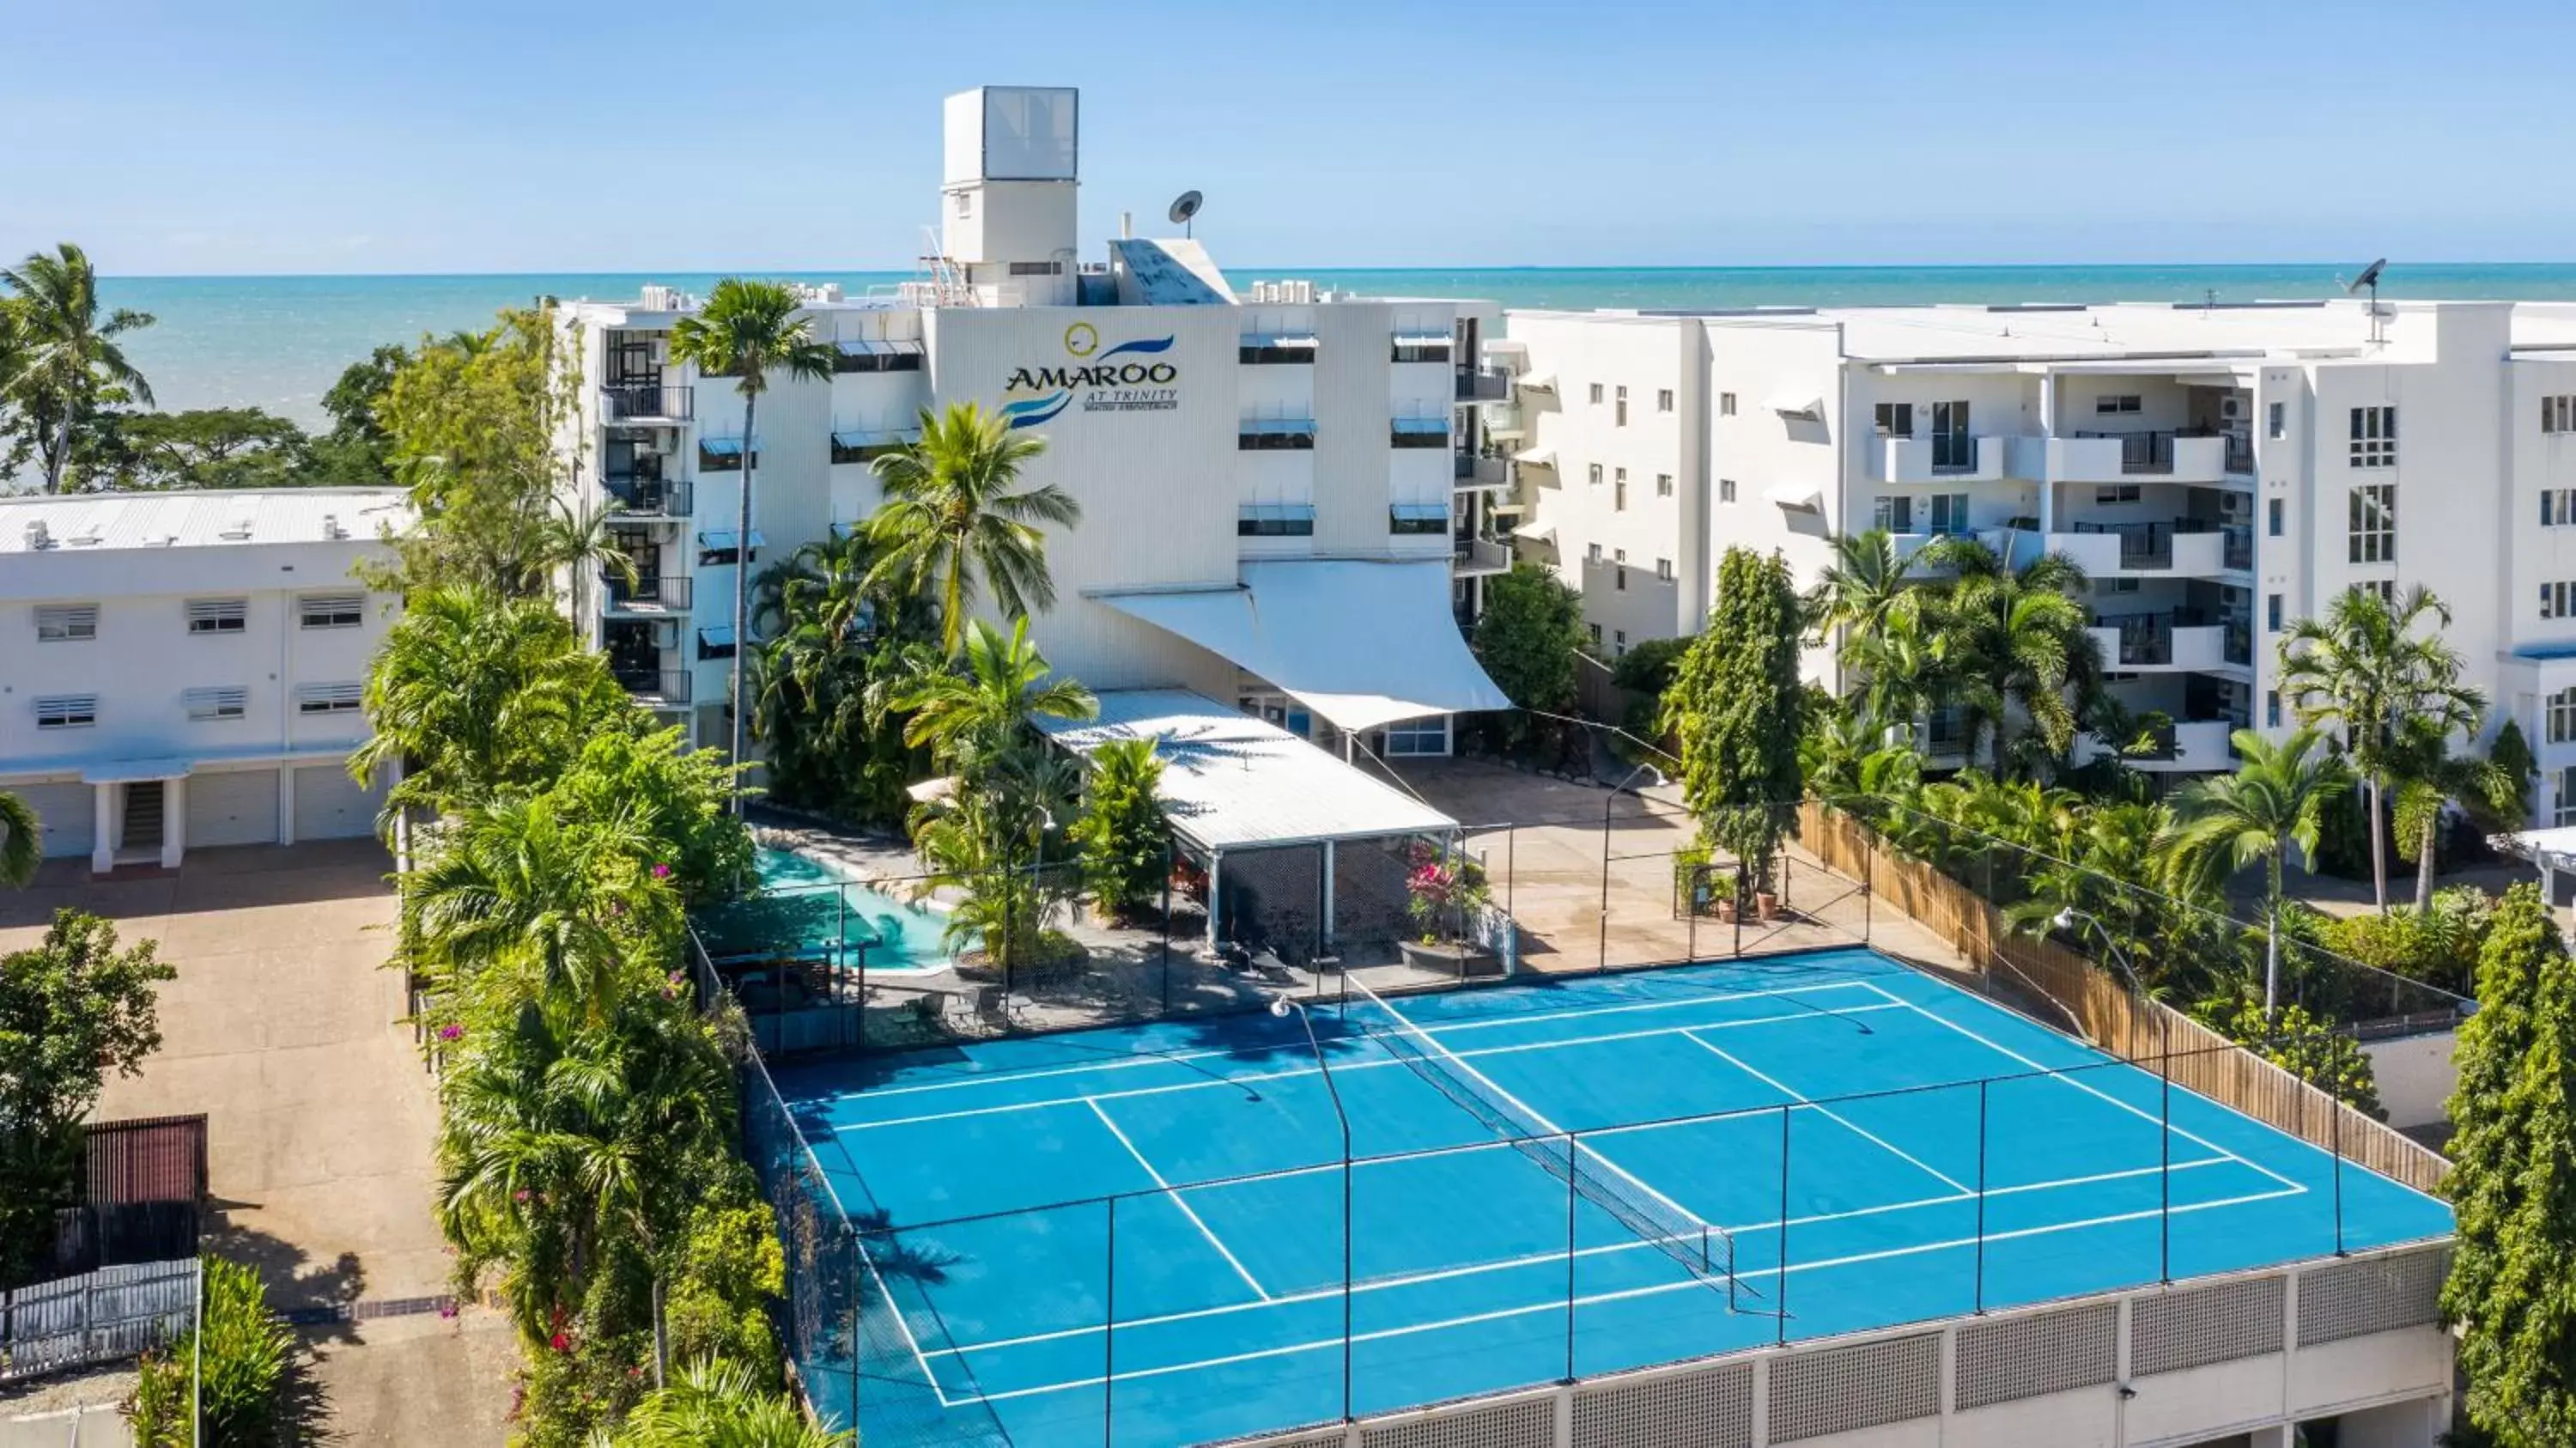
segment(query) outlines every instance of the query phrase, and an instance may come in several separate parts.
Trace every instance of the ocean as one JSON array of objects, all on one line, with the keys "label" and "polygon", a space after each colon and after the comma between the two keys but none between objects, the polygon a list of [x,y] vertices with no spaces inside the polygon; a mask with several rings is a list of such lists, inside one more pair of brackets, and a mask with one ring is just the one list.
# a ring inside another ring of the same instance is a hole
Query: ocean
[{"label": "ocean", "polygon": [[[105,303],[153,313],[157,325],[131,336],[126,347],[165,410],[228,406],[258,406],[314,428],[326,423],[319,401],[343,368],[380,345],[487,325],[495,310],[543,296],[631,298],[643,282],[659,281],[702,293],[717,279],[713,273],[107,278],[100,285]],[[1253,279],[1300,278],[1368,294],[1482,298],[1510,307],[1716,308],[1764,305],[1831,306],[2044,301],[2231,301],[2322,297],[2339,291],[2336,265],[1725,268],[1334,269],[1229,267],[1238,286]],[[2399,264],[2390,267],[2381,294],[2393,298],[2576,299],[2576,264]],[[799,282],[840,282],[853,297],[906,280],[911,272],[812,272],[781,274]]]}]

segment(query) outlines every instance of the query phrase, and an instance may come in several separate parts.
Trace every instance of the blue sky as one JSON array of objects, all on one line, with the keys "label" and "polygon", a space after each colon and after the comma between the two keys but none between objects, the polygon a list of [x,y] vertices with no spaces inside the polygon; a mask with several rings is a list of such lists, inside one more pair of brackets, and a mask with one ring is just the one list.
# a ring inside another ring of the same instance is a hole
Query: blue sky
[{"label": "blue sky", "polygon": [[0,0],[0,255],[74,238],[120,274],[908,268],[936,211],[938,97],[983,82],[1081,86],[1086,252],[1129,210],[1152,218],[1185,186],[1209,194],[1201,235],[1234,263],[1321,266],[1959,263],[2302,260],[2384,253],[2419,260],[2558,260],[2576,256],[2576,122],[2566,105],[2576,9],[2560,0],[1950,3],[1609,0],[1302,0],[1298,4],[738,0],[570,5],[559,0],[132,0],[117,5]]}]

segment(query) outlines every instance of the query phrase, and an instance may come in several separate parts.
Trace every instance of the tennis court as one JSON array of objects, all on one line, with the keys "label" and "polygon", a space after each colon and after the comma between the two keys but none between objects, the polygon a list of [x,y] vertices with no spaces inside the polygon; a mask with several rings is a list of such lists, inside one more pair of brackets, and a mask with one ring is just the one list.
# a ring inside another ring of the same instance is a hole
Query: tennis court
[{"label": "tennis court", "polygon": [[1723,1352],[2439,1237],[2452,1228],[2445,1205],[1871,951],[1846,950],[1313,1007],[1324,1072],[1297,1012],[1177,1021],[788,1068],[775,1079],[838,1204],[859,1227],[855,1332],[825,1328],[804,1366],[816,1402],[876,1444],[1191,1444]]}]

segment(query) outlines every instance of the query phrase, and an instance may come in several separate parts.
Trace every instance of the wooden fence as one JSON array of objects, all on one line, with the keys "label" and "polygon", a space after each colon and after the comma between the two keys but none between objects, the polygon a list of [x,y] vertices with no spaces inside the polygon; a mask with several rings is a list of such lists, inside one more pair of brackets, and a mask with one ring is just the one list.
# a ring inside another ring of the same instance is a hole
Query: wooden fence
[{"label": "wooden fence", "polygon": [[1892,906],[1940,937],[1982,973],[1998,966],[2049,1001],[2099,1048],[2151,1071],[2170,1058],[2173,1082],[2416,1189],[2432,1192],[2450,1165],[2438,1154],[2178,1011],[2136,996],[2114,975],[2054,941],[2012,933],[1996,906],[1930,865],[1896,855],[1859,821],[1811,801],[1800,810],[1800,842],[1829,867],[1867,883],[1877,902]]},{"label": "wooden fence", "polygon": [[0,1294],[0,1384],[130,1358],[175,1341],[195,1326],[201,1294],[200,1262],[190,1259],[107,1267],[85,1274],[48,1281]]}]

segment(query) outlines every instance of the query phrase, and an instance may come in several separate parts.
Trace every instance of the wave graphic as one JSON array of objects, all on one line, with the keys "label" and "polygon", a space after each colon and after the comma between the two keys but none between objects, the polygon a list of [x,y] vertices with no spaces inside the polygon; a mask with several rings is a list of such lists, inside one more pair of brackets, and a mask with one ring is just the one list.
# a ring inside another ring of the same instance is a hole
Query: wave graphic
[{"label": "wave graphic", "polygon": [[1009,427],[1015,429],[1030,427],[1052,419],[1068,406],[1072,395],[1068,388],[1042,397],[1003,404],[1002,410],[1010,418]]},{"label": "wave graphic", "polygon": [[1169,350],[1174,344],[1175,339],[1172,335],[1160,339],[1140,340],[1118,344],[1101,353],[1097,360],[1104,362],[1111,358],[1126,354],[1155,354]]}]

